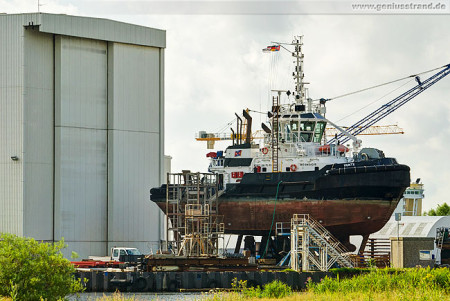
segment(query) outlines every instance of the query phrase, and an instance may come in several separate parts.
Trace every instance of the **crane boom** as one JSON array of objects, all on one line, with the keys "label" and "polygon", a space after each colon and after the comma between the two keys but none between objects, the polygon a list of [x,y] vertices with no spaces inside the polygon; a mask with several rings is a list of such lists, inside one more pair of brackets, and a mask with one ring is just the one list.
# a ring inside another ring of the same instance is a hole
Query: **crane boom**
[{"label": "crane boom", "polygon": [[[423,81],[420,80],[419,76],[414,76],[418,84],[409,90],[382,106],[348,128],[345,131],[354,136],[359,134],[377,122],[393,112],[430,87],[450,73],[450,64],[444,67],[444,69],[436,73]],[[338,139],[340,143],[344,143],[350,140],[350,138],[342,132],[327,142],[327,144],[336,143]]]},{"label": "crane boom", "polygon": [[[396,124],[392,124],[394,125],[374,125],[368,128],[364,131],[358,134],[361,135],[379,135],[400,134],[404,134],[404,130]],[[335,128],[331,127],[327,127],[326,130],[326,136],[330,138],[330,139],[340,132]],[[342,129],[347,129],[348,127],[343,126]]]}]

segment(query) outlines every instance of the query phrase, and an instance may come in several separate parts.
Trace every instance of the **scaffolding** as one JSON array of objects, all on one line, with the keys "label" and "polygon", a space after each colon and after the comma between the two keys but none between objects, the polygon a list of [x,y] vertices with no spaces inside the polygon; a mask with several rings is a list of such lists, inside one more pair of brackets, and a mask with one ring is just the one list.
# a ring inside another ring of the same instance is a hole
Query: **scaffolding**
[{"label": "scaffolding", "polygon": [[219,240],[223,238],[224,231],[223,216],[218,215],[218,204],[219,190],[218,175],[209,173],[192,173],[188,171],[183,171],[183,173],[167,174],[166,203],[166,219],[167,229],[166,234],[167,240],[166,249],[179,256],[196,257],[210,257],[219,255]]},{"label": "scaffolding", "polygon": [[341,267],[348,267],[350,268],[354,266],[351,259],[350,254],[342,243],[338,240],[317,221],[307,214],[294,214],[291,220],[291,250],[290,254],[291,262],[291,269],[298,271],[315,271],[313,270],[327,271],[336,263]]}]

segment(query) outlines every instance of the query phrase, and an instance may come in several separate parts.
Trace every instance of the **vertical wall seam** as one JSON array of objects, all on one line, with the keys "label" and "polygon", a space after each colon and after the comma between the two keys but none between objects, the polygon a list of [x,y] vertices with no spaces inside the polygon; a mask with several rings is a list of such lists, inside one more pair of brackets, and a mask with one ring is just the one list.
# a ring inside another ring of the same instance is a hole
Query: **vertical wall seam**
[{"label": "vertical wall seam", "polygon": [[55,36],[57,35],[51,35],[53,36],[52,40],[53,44],[53,97],[53,124],[52,128],[53,134],[53,157],[52,155],[53,163],[53,183],[52,192],[53,190],[52,203],[52,241],[55,242],[55,228],[56,210],[55,205],[56,199],[55,197],[56,193],[56,189],[55,185],[56,181],[56,175],[55,171],[56,167],[56,141],[55,137],[56,117],[56,75],[55,73],[56,69],[56,49]]},{"label": "vertical wall seam", "polygon": [[[160,48],[159,51],[159,104],[160,124],[159,128],[160,142],[160,148],[159,161],[160,171],[159,173],[160,177],[159,184],[164,183],[164,176],[165,168],[164,164],[165,160],[165,152],[164,129],[165,131],[164,124],[165,121],[164,116],[164,95],[164,67],[165,69],[164,62],[165,61],[164,54],[164,48]],[[162,232],[166,232],[161,227],[162,213],[158,211],[158,238],[159,244],[161,241]]]},{"label": "vertical wall seam", "polygon": [[110,69],[110,59],[109,61],[110,52],[109,50],[110,42],[107,42],[106,49],[106,230],[106,234],[105,238],[106,242],[106,254],[108,254],[109,236],[109,192],[110,184],[109,163],[110,159],[109,146],[110,141],[109,140],[109,108],[110,104],[109,99],[109,84],[110,79],[109,75]]},{"label": "vertical wall seam", "polygon": [[18,199],[18,215],[22,221],[19,223],[19,227],[18,232],[20,236],[24,236],[25,220],[24,218],[25,192],[24,180],[25,176],[25,141],[26,137],[25,114],[25,49],[25,33],[26,27],[22,26],[21,46],[22,50],[21,55],[21,60],[22,60],[18,76],[20,77],[21,85],[21,92],[22,96],[21,103],[17,102],[21,107],[21,115],[22,119],[21,121],[22,127],[21,131],[22,139],[22,145],[20,162],[22,171],[21,178],[22,187],[17,191],[21,191],[21,198]]}]

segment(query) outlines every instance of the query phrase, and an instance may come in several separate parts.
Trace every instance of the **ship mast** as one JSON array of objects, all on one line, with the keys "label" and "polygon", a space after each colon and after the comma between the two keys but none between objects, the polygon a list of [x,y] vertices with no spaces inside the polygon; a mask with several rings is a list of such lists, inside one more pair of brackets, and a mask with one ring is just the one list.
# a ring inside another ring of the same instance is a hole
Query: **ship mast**
[{"label": "ship mast", "polygon": [[296,97],[295,95],[297,105],[304,105],[305,101],[305,91],[303,79],[304,77],[303,69],[304,71],[304,61],[303,63],[304,55],[302,52],[303,36],[294,36],[294,39],[291,44],[295,46],[294,51],[291,55],[296,59],[294,60],[295,66],[295,70],[293,73],[295,84]]}]

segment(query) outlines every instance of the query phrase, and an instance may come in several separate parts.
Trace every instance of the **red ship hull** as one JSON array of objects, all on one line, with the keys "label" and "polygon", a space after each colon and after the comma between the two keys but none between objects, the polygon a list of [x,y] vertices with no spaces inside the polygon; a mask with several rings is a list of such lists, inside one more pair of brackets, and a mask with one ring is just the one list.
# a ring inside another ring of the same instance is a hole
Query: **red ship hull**
[{"label": "red ship hull", "polygon": [[272,228],[272,234],[275,230],[275,222],[281,222],[290,223],[293,214],[308,214],[318,221],[337,237],[352,235],[366,235],[377,231],[381,229],[390,217],[397,205],[398,200],[387,201],[385,200],[319,200],[288,200],[268,201],[248,200],[246,201],[241,200],[237,201],[224,201],[219,203],[219,213],[224,216],[225,229],[227,233],[237,234],[260,235],[267,235],[274,218],[274,224]]},{"label": "red ship hull", "polygon": [[[345,241],[351,235],[368,235],[381,229],[389,219],[397,205],[399,199],[390,201],[384,200],[278,200],[260,200],[248,199],[230,200],[219,200],[219,213],[224,216],[225,232],[229,234],[260,235],[268,235],[272,224],[273,219],[272,235],[275,235],[275,226],[277,222],[290,223],[293,214],[308,214],[320,222],[335,236]],[[158,206],[165,212],[166,202],[157,202]]]}]

